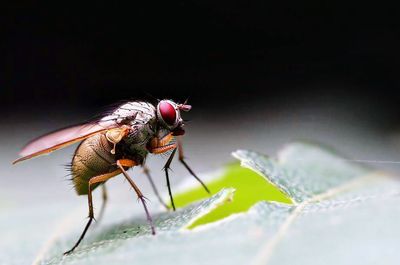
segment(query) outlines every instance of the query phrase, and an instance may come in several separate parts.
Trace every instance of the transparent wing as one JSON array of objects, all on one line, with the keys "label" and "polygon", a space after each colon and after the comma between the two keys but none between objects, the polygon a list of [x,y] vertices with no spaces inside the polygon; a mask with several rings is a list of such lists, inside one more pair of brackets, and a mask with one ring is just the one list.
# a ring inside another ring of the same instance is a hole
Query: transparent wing
[{"label": "transparent wing", "polygon": [[70,127],[55,131],[40,137],[30,142],[23,148],[19,154],[21,157],[13,162],[13,164],[38,156],[50,153],[56,150],[63,148],[72,144],[83,140],[94,135],[99,133],[104,132],[110,129],[119,127],[119,124],[114,120],[101,120],[99,121]]}]

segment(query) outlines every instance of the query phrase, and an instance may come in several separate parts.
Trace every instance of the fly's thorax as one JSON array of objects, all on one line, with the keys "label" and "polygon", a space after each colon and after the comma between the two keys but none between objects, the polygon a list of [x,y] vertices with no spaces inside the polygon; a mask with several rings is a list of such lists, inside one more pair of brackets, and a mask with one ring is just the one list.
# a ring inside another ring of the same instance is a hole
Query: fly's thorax
[{"label": "fly's thorax", "polygon": [[155,122],[150,122],[146,124],[132,125],[128,134],[123,140],[126,144],[130,145],[143,144],[145,145],[151,138],[155,136],[155,132],[154,127],[155,129]]},{"label": "fly's thorax", "polygon": [[128,124],[135,125],[146,124],[152,121],[152,120],[156,120],[156,108],[151,104],[147,102],[141,101],[131,101],[133,102],[128,102],[120,106],[111,113],[101,120],[106,121],[112,120],[118,124],[125,124],[130,123]]},{"label": "fly's thorax", "polygon": [[127,136],[124,137],[121,143],[116,146],[118,147],[118,145],[123,156],[129,157],[139,163],[144,160],[148,153],[147,145],[150,140],[154,137],[155,133],[153,129],[155,125],[152,121],[150,123],[137,125],[132,125],[130,131]]}]

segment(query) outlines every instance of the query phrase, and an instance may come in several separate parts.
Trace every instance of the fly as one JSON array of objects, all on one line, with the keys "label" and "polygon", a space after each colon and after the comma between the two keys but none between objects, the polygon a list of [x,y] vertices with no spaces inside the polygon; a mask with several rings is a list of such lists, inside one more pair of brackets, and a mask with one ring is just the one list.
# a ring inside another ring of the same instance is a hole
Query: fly
[{"label": "fly", "polygon": [[148,154],[160,154],[172,151],[164,167],[169,194],[173,211],[175,206],[171,190],[168,171],[177,149],[179,160],[189,172],[205,189],[209,193],[208,188],[197,176],[184,160],[181,137],[185,133],[183,120],[181,116],[181,111],[189,111],[192,107],[186,103],[178,104],[171,100],[160,100],[155,108],[153,104],[143,101],[134,101],[123,104],[107,115],[95,121],[59,130],[40,137],[27,144],[20,153],[21,157],[13,162],[13,164],[42,155],[47,154],[75,143],[81,142],[74,153],[71,164],[71,171],[73,184],[78,195],[88,195],[89,219],[81,235],[73,247],[63,254],[68,254],[74,251],[82,241],[94,218],[92,191],[100,185],[103,190],[103,206],[98,216],[102,215],[107,196],[105,186],[105,182],[111,178],[123,173],[123,175],[135,191],[142,204],[153,235],[156,233],[151,216],[146,205],[145,197],[126,171],[135,166],[142,166],[157,197],[163,205],[167,207],[157,190],[145,164],[145,160]]}]

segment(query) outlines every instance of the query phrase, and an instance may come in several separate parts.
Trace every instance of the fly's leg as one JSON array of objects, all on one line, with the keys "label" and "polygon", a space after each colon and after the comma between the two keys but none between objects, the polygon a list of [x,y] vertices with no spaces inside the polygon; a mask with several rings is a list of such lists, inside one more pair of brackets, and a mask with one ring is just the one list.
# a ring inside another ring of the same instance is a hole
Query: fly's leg
[{"label": "fly's leg", "polygon": [[[175,212],[176,209],[172,194],[169,176],[170,163],[171,164],[177,149],[178,149],[179,153],[179,160],[189,172],[203,187],[207,192],[208,193],[210,193],[210,191],[206,185],[204,183],[193,171],[188,165],[184,159],[182,143],[180,137],[177,137],[177,145],[175,144],[167,144],[172,140],[172,136],[171,134],[171,139],[168,140],[170,141],[163,141],[165,137],[158,142],[162,142],[165,146],[157,146],[153,145],[153,152],[156,153],[161,153],[165,152],[163,149],[166,148],[169,150],[173,148],[174,149],[170,156],[169,157],[164,167],[164,169],[166,176],[167,185],[172,207]],[[164,151],[158,152],[154,152],[154,150],[162,150]]]},{"label": "fly's leg", "polygon": [[150,142],[147,148],[150,153],[157,154],[165,153],[166,152],[176,148],[176,144],[174,143],[170,143],[174,138],[175,137],[171,134],[173,133],[170,133],[161,138],[154,137]]},{"label": "fly's leg", "polygon": [[204,183],[194,172],[189,166],[184,159],[183,149],[182,142],[180,137],[177,137],[178,148],[179,154],[179,160],[183,165],[189,172],[203,187],[206,191],[206,192],[210,194],[210,190],[208,188]]},{"label": "fly's leg", "polygon": [[170,150],[173,150],[165,165],[163,169],[164,169],[166,176],[167,185],[170,199],[173,210],[175,211],[176,209],[173,198],[171,188],[169,176],[169,172],[168,171],[173,158],[176,152],[177,145],[175,143],[171,144],[170,143],[174,138],[172,134],[173,133],[170,133],[160,139],[158,138],[154,138],[150,141],[150,145],[148,146],[149,152],[156,154],[159,154],[164,153]]},{"label": "fly's leg", "polygon": [[137,164],[133,161],[128,159],[120,159],[122,160],[117,160],[117,165],[127,180],[135,191],[138,197],[142,203],[146,214],[147,219],[151,228],[152,234],[155,235],[155,227],[154,227],[152,219],[147,208],[145,198],[140,190],[134,182],[127,173],[124,167],[128,167],[128,168],[136,165]]},{"label": "fly's leg", "polygon": [[170,199],[173,210],[174,212],[176,209],[173,198],[171,188],[169,176],[168,170],[170,169],[170,165],[176,152],[176,147],[172,152],[163,168],[165,172],[166,176],[167,185]]},{"label": "fly's leg", "polygon": [[150,174],[149,169],[148,167],[144,165],[143,167],[143,171],[146,176],[148,179],[155,194],[160,203],[168,210],[169,209],[168,207],[161,197],[158,191],[152,178]]},{"label": "fly's leg", "polygon": [[70,250],[65,252],[64,255],[67,255],[71,253],[76,249],[83,239],[91,224],[94,218],[93,206],[92,195],[92,186],[97,183],[101,183],[106,181],[111,178],[121,173],[121,170],[116,170],[116,171],[109,173],[101,175],[95,176],[97,177],[93,177],[89,180],[88,199],[89,215],[88,217],[89,219],[81,235],[78,240],[75,244]]},{"label": "fly's leg", "polygon": [[102,189],[102,204],[97,220],[98,223],[102,218],[104,214],[105,209],[108,199],[107,190],[105,184],[105,183],[101,185]]}]

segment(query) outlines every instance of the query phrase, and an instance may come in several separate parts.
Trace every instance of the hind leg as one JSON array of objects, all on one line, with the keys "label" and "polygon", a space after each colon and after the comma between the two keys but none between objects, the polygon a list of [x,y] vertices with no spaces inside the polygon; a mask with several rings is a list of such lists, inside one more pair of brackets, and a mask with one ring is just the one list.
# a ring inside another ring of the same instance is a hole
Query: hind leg
[{"label": "hind leg", "polygon": [[106,174],[99,175],[95,177],[93,177],[89,180],[88,197],[89,219],[81,235],[78,240],[75,244],[70,250],[65,252],[64,255],[67,255],[71,253],[76,249],[83,239],[91,224],[94,218],[93,206],[92,195],[92,188],[94,184],[104,182],[113,177],[121,173],[121,170],[116,170],[116,171]]}]

